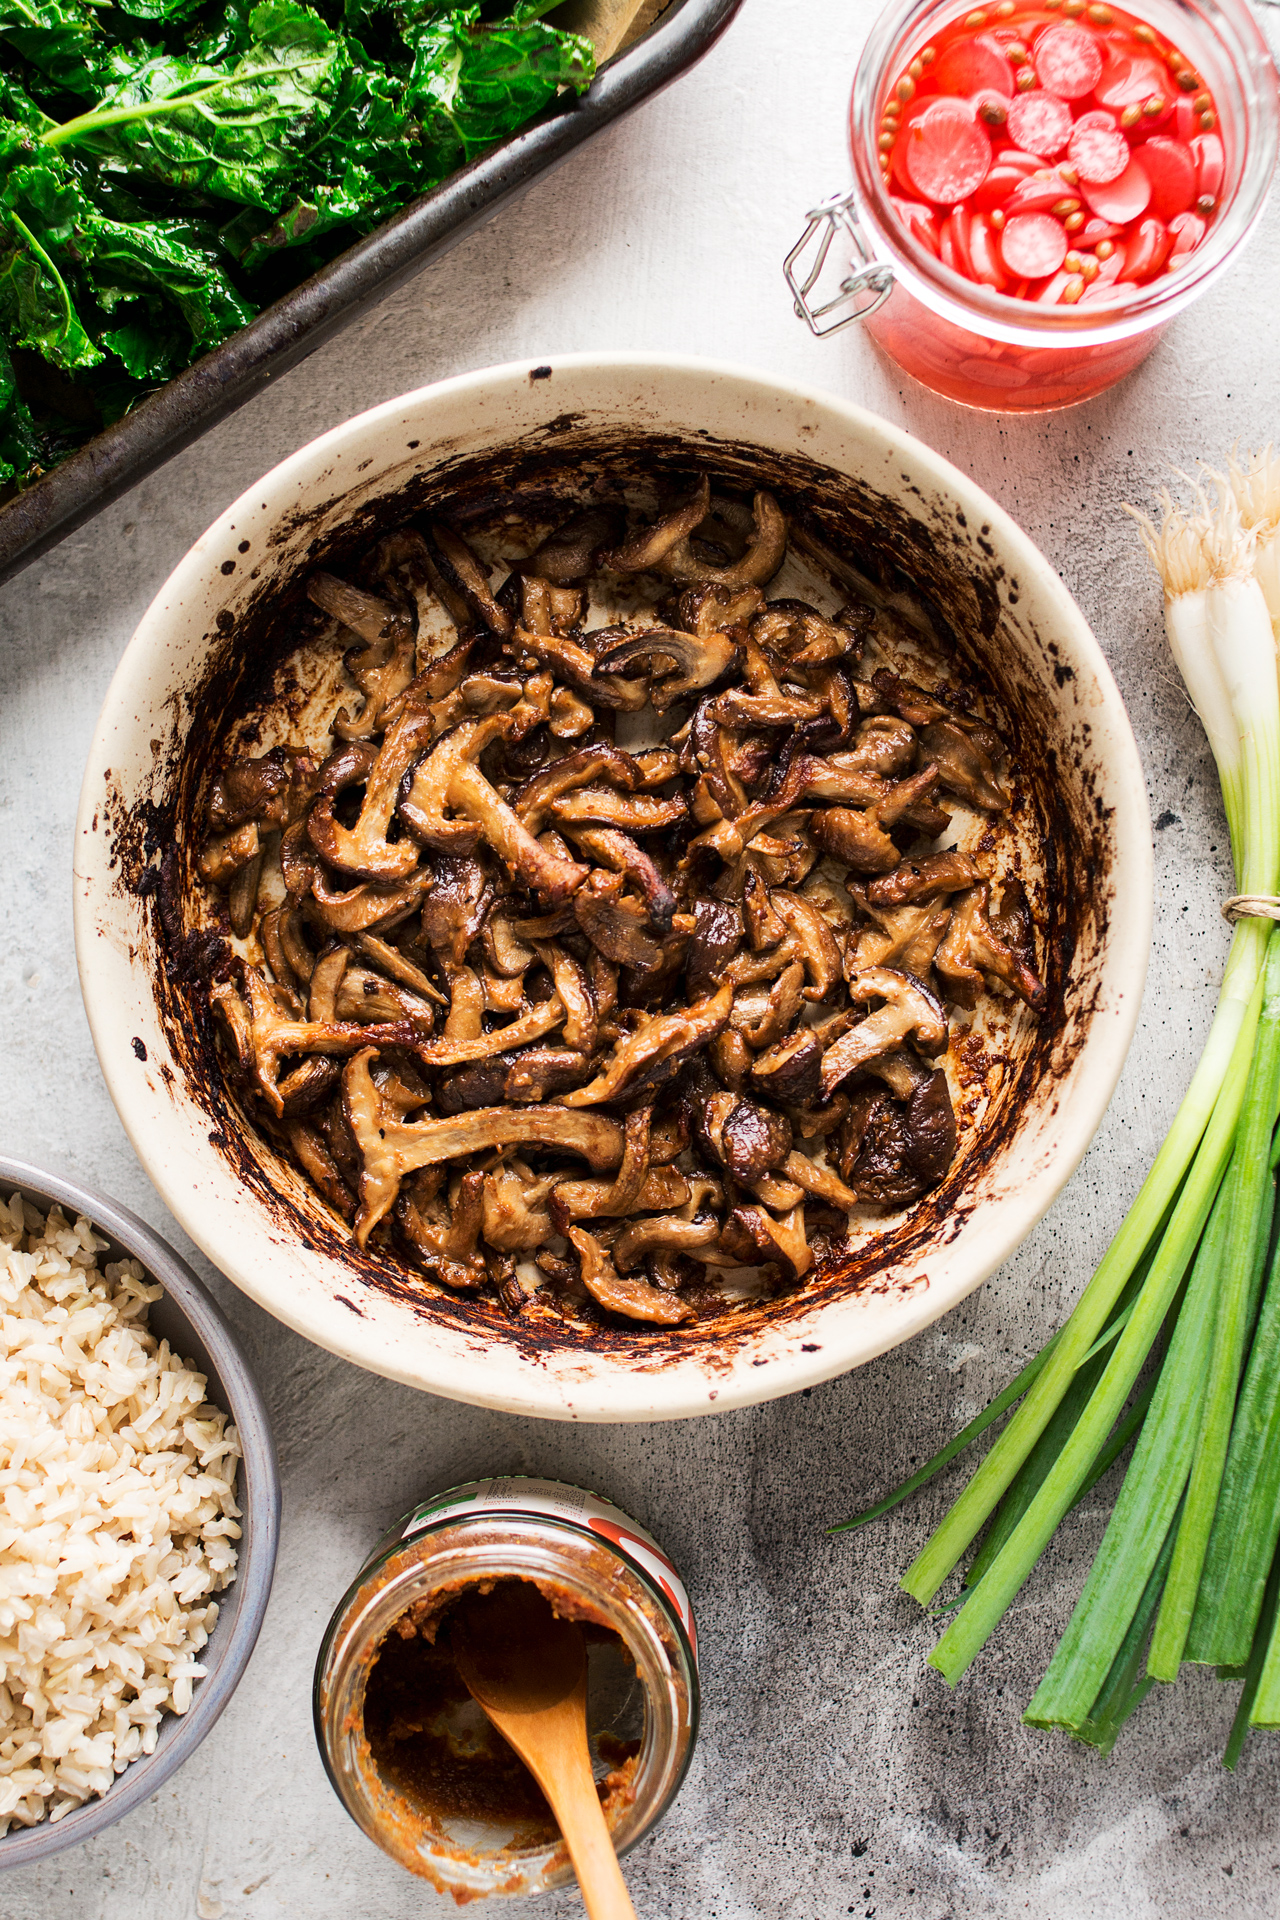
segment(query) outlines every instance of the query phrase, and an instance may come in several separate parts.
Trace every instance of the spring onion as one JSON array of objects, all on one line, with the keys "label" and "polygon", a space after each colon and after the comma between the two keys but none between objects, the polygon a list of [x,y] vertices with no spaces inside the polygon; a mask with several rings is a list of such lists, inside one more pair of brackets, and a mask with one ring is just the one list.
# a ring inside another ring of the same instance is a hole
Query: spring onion
[{"label": "spring onion", "polygon": [[903,1587],[927,1607],[985,1531],[956,1594],[937,1608],[948,1621],[929,1659],[953,1685],[980,1653],[1071,1507],[1130,1446],[1132,1450],[1108,1526],[1064,1635],[1024,1717],[1032,1725],[1061,1728],[1105,1752],[1155,1684],[1174,1682],[1184,1661],[1207,1664],[1244,1687],[1224,1759],[1234,1767],[1249,1727],[1280,1725],[1280,1264],[1275,1201],[1280,1139],[1280,924],[1268,910],[1280,887],[1280,464],[1269,450],[1219,474],[1206,469],[1188,507],[1162,495],[1160,523],[1133,515],[1162,583],[1169,644],[1214,753],[1230,834],[1237,893],[1235,929],[1209,1038],[1171,1130],[1120,1229],[1066,1324],[982,1415],[898,1491],[844,1526],[861,1526],[916,1489],[1002,1417],[1006,1422],[963,1491],[903,1578]]}]

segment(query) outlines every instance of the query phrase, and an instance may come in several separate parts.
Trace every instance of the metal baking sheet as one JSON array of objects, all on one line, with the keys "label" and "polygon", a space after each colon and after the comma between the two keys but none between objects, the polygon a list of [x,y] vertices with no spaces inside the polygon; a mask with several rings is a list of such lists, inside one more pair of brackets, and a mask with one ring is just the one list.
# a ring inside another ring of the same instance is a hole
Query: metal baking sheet
[{"label": "metal baking sheet", "polygon": [[172,380],[0,508],[0,580],[8,578],[301,360],[393,288],[412,277],[578,146],[681,75],[705,53],[735,15],[742,0],[672,0],[650,32],[603,67],[585,97],[559,100],[518,133],[423,197],[273,305],[208,355]]}]

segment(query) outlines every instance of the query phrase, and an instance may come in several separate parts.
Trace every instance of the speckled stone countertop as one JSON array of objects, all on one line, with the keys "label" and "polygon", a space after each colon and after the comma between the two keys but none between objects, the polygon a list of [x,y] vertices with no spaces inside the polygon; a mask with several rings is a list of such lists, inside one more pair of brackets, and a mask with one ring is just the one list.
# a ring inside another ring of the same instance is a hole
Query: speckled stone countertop
[{"label": "speckled stone countertop", "polygon": [[[959,1482],[955,1477],[865,1535],[831,1540],[823,1532],[934,1451],[1038,1346],[1074,1301],[1136,1190],[1173,1115],[1207,1029],[1228,936],[1217,905],[1232,887],[1211,760],[1166,653],[1157,590],[1120,503],[1146,499],[1172,468],[1280,436],[1280,206],[1273,206],[1236,271],[1175,323],[1139,373],[1098,401],[1036,421],[965,413],[896,376],[855,329],[818,344],[792,315],[779,270],[809,205],[847,180],[842,128],[850,77],[874,8],[868,0],[747,0],[738,21],[698,70],[584,150],[424,275],[0,591],[0,979],[5,1010],[0,1143],[108,1191],[166,1232],[210,1279],[254,1361],[274,1419],[285,1486],[284,1533],[274,1597],[247,1680],[197,1757],[144,1807],[93,1844],[0,1880],[1,1920],[405,1920],[456,1911],[381,1855],[350,1822],[327,1786],[310,1731],[310,1674],[323,1624],[373,1538],[422,1492],[484,1472],[532,1471],[597,1486],[651,1525],[686,1573],[701,1620],[706,1719],[692,1772],[667,1822],[628,1861],[638,1913],[682,1920],[947,1920],[1134,1920],[1200,1910],[1240,1917],[1280,1912],[1280,1735],[1255,1736],[1235,1777],[1219,1767],[1234,1694],[1199,1673],[1150,1697],[1108,1760],[1019,1723],[1102,1529],[1106,1484],[1071,1520],[978,1663],[953,1694],[924,1662],[933,1634],[895,1581]],[[1156,836],[1156,935],[1140,1030],[1108,1116],[1082,1168],[1022,1250],[965,1306],[911,1344],[843,1379],[764,1407],[673,1425],[575,1429],[454,1406],[357,1371],[273,1322],[192,1254],[137,1163],[103,1087],[81,1008],[72,944],[70,873],[75,802],[93,722],[124,643],[168,572],[217,513],[267,467],[350,414],[435,378],[526,355],[600,348],[670,349],[728,358],[830,388],[906,427],[969,472],[1030,532],[1074,592],[1115,670],[1143,752]],[[557,1920],[582,1910],[568,1892],[527,1910]]]}]

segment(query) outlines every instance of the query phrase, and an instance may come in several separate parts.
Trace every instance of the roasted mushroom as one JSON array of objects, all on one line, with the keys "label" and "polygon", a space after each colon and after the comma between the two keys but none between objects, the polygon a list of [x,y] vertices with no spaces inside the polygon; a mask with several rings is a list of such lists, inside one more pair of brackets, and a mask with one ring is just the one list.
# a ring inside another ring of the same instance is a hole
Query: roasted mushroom
[{"label": "roasted mushroom", "polygon": [[[306,649],[327,662],[318,685],[291,684],[285,743],[246,758],[243,743],[282,739],[281,725],[246,729],[213,782],[191,860],[213,906],[203,919],[218,1043],[248,1107],[357,1242],[432,1283],[530,1316],[543,1279],[558,1313],[679,1330],[718,1298],[799,1286],[859,1205],[904,1206],[947,1177],[958,1132],[944,1067],[949,1008],[1010,990],[1035,1014],[1048,1005],[1027,891],[1000,859],[1021,800],[1006,746],[964,687],[917,684],[928,668],[891,610],[763,595],[788,558],[789,515],[767,489],[744,498],[702,476],[650,517],[602,503],[571,512],[536,545],[514,519],[480,529],[474,499],[380,536],[347,577],[307,574]],[[800,563],[822,557],[801,511],[794,530]],[[590,499],[614,498],[612,480],[596,472]]]}]

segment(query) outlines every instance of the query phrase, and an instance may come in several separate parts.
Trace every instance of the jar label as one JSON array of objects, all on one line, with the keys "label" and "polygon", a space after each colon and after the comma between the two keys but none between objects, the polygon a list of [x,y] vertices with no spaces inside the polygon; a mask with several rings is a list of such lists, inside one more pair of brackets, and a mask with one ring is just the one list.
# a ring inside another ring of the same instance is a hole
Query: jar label
[{"label": "jar label", "polygon": [[696,1624],[687,1590],[672,1561],[649,1532],[612,1503],[591,1492],[564,1483],[521,1477],[505,1477],[477,1481],[444,1491],[418,1506],[406,1519],[400,1533],[404,1540],[459,1516],[506,1512],[545,1515],[583,1528],[609,1542],[636,1565],[665,1596],[684,1626],[696,1661],[697,1650]]}]

